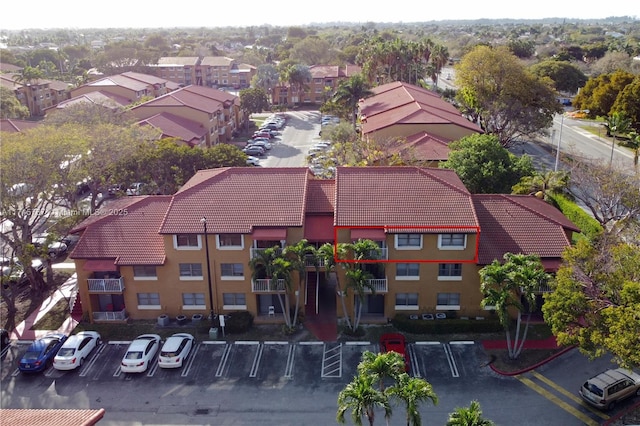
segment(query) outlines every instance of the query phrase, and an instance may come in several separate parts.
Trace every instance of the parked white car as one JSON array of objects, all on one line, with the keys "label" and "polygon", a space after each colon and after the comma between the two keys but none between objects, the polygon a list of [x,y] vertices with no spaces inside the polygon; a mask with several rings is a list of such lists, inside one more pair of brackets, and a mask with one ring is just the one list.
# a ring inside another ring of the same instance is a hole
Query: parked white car
[{"label": "parked white car", "polygon": [[260,166],[260,159],[254,156],[247,156],[246,164],[249,165],[256,166]]},{"label": "parked white car", "polygon": [[191,334],[185,333],[177,333],[168,338],[162,347],[158,360],[159,367],[164,368],[181,368],[185,360],[189,355],[193,347],[195,339]]},{"label": "parked white car", "polygon": [[153,360],[159,349],[161,338],[158,334],[144,334],[139,336],[131,342],[121,362],[121,371],[127,373],[140,373],[146,371]]},{"label": "parked white car", "polygon": [[101,344],[101,337],[99,333],[94,331],[83,331],[71,336],[70,336],[59,350],[53,360],[53,367],[58,370],[72,370],[82,366],[84,362],[89,356],[93,350]]}]

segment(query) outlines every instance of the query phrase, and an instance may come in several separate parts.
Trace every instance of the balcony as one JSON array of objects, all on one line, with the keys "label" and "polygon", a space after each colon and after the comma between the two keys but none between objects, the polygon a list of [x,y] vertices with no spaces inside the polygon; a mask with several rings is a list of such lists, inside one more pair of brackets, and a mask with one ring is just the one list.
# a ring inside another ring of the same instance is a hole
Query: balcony
[{"label": "balcony", "polygon": [[[376,294],[383,293],[387,293],[388,291],[388,285],[387,280],[388,279],[385,278],[381,279],[371,279],[367,280],[369,284],[369,286],[373,288],[374,289]],[[365,293],[372,293],[372,292],[369,288],[365,288]]]},{"label": "balcony", "polygon": [[[315,267],[313,260],[313,256],[308,254],[305,258],[305,266],[308,267]],[[321,269],[325,267],[325,259],[321,258],[316,258],[317,263],[317,267]]]},{"label": "balcony", "polygon": [[126,311],[124,310],[111,312],[112,311],[100,312],[93,312],[93,321],[110,322],[121,322],[127,320]]},{"label": "balcony", "polygon": [[285,283],[284,279],[278,279],[276,284],[272,283],[274,279],[256,279],[252,281],[252,293],[285,293]]},{"label": "balcony", "polygon": [[[250,252],[251,259],[258,257],[260,253],[261,252],[267,249],[268,248],[252,248],[251,247]],[[278,254],[281,254],[281,250],[283,249],[278,249]]]},{"label": "balcony", "polygon": [[370,255],[372,259],[383,260],[388,260],[388,249],[385,247],[379,249],[379,252],[375,251],[375,250],[370,253]]},{"label": "balcony", "polygon": [[124,290],[124,281],[122,277],[118,278],[98,279],[87,279],[89,293],[122,293]]}]

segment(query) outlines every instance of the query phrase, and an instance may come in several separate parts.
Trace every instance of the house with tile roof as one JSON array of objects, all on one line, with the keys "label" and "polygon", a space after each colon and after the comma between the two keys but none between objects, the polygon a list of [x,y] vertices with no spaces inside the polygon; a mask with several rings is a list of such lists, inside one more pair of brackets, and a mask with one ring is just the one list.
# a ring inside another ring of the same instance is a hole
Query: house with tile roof
[{"label": "house with tile roof", "polygon": [[436,160],[449,151],[442,145],[447,145],[451,142],[473,134],[482,133],[480,127],[466,119],[453,105],[443,99],[435,92],[403,82],[393,82],[372,88],[373,95],[359,102],[359,116],[362,137],[369,140],[374,139],[381,142],[402,138],[407,140],[407,147],[426,157],[418,157],[430,161]]},{"label": "house with tile roof", "polygon": [[[75,261],[83,309],[92,322],[152,319],[164,314],[169,316],[250,311],[258,322],[280,322],[282,318],[269,312],[283,312],[277,296],[287,293],[283,284],[249,267],[250,260],[267,247],[285,247],[306,239],[317,248],[324,244],[349,243],[366,238],[380,246],[380,255],[364,266],[371,276],[363,307],[363,322],[384,322],[398,313],[440,313],[462,317],[482,317],[488,314],[482,307],[478,269],[508,253],[538,254],[549,271],[557,270],[563,250],[570,245],[571,234],[580,230],[552,206],[533,196],[471,195],[452,169],[403,167],[338,167],[334,179],[317,179],[304,167],[288,168],[223,168],[200,171],[172,196],[124,197],[95,213],[73,230],[81,236],[70,257]],[[323,265],[308,261],[304,288],[300,288],[305,313],[332,312],[343,315],[336,292],[336,282],[347,283],[343,267],[326,276]],[[318,292],[328,289],[334,299],[316,304]],[[351,313],[356,306],[356,297],[348,290],[346,308]],[[293,289],[300,284],[295,275]]]},{"label": "house with tile roof", "polygon": [[[193,126],[200,126],[204,129],[206,137],[206,146],[210,146],[231,141],[235,132],[247,123],[249,118],[245,111],[240,108],[240,98],[229,93],[215,89],[202,86],[190,85],[171,92],[131,108],[132,114],[140,120],[146,120],[159,114],[165,114],[162,118],[164,123],[168,123],[162,130],[171,133],[170,127],[187,127],[186,121],[192,122],[189,126],[192,131],[196,130]],[[179,117],[182,122],[176,121],[172,124],[168,124],[172,117]],[[191,143],[187,140],[182,140],[186,143]]]}]

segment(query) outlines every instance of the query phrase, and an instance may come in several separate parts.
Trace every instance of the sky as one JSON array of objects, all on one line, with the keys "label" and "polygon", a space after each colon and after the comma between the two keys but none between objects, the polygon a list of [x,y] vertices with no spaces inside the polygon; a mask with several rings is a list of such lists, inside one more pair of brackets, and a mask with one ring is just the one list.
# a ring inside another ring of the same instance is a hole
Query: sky
[{"label": "sky", "polygon": [[[333,22],[373,22],[384,23],[436,21],[454,19],[472,20],[477,19],[537,19],[541,18],[602,19],[611,16],[630,16],[640,19],[640,0],[615,1],[615,8],[600,0],[530,0],[526,1],[500,0],[405,1],[399,3],[377,0],[324,0],[320,1],[298,0],[259,1],[251,0],[224,2],[192,0],[185,3],[142,0],[107,0],[103,2],[81,2],[77,0],[29,0],[27,9],[22,2],[5,0],[0,8],[0,28],[8,30],[35,28],[162,28],[185,27],[217,27],[226,26],[237,27],[258,26],[268,24],[274,26],[291,26]],[[239,10],[235,13],[229,5],[239,5]]]}]

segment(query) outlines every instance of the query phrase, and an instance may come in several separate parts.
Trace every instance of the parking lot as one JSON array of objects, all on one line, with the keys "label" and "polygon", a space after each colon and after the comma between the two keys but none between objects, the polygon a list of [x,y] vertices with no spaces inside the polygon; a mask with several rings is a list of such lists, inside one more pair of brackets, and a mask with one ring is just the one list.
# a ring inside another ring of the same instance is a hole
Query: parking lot
[{"label": "parking lot", "polygon": [[[146,373],[122,373],[120,363],[130,342],[124,341],[113,341],[100,345],[80,368],[67,372],[48,368],[40,375],[51,380],[82,380],[90,382],[154,380],[171,381],[194,381],[199,384],[228,381],[261,383],[265,385],[284,384],[288,382],[312,383],[322,381],[348,382],[355,374],[363,352],[367,351],[380,352],[379,343],[363,342],[331,343],[316,342],[256,341],[240,341],[236,342],[214,341],[197,342],[182,367],[177,369],[163,369],[158,367],[156,358]],[[479,374],[482,360],[474,342],[415,342],[407,345],[411,375],[438,382]],[[2,382],[11,377],[19,381],[21,376],[26,375],[18,370],[19,360],[28,347],[28,342],[20,342],[8,348],[2,359]]]}]

